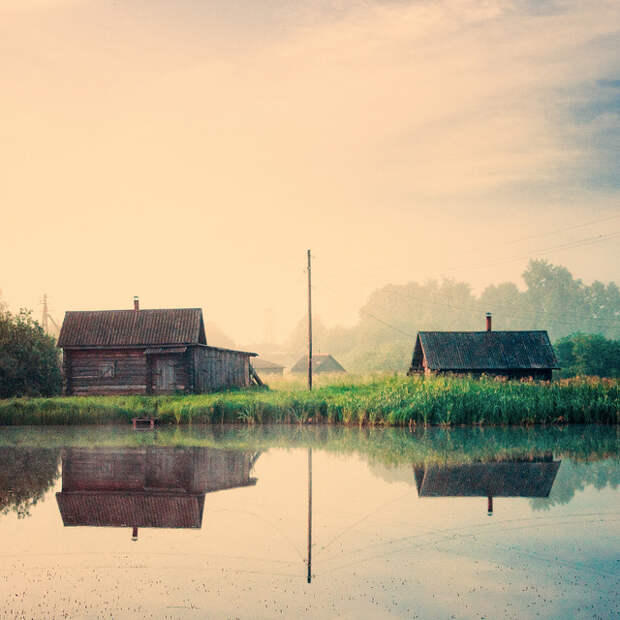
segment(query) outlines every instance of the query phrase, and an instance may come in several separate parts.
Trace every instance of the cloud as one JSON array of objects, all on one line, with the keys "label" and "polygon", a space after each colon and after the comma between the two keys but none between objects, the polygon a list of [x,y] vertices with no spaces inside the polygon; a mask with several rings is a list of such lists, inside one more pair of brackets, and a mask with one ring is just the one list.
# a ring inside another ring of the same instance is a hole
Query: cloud
[{"label": "cloud", "polygon": [[[134,282],[141,282],[140,294],[164,304],[196,304],[194,276],[179,269],[173,257],[188,254],[183,264],[202,266],[200,292],[214,319],[235,337],[245,322],[247,298],[259,307],[278,307],[294,321],[304,309],[288,294],[300,271],[293,265],[300,248],[313,247],[328,266],[343,297],[329,302],[325,317],[352,317],[370,289],[387,281],[422,280],[458,263],[462,251],[480,247],[472,263],[494,257],[501,239],[559,227],[557,222],[578,223],[617,207],[617,111],[614,107],[620,65],[616,42],[620,4],[605,0],[528,3],[504,0],[437,0],[433,2],[233,2],[143,0],[65,4],[49,2],[37,13],[0,19],[0,123],[2,183],[0,201],[7,209],[0,259],[7,262],[25,247],[35,247],[46,259],[26,261],[0,285],[6,291],[55,285],[57,294],[70,307],[104,307],[116,290],[123,301],[135,294]],[[612,250],[602,251],[586,270],[575,270],[577,277],[611,278],[618,273]],[[67,263],[74,265],[73,251],[90,257],[71,275],[86,283],[78,291],[62,277]],[[484,272],[478,280],[518,278],[522,265],[512,271]],[[262,277],[250,278],[250,263]],[[587,264],[575,252],[574,265]],[[147,270],[144,256],[155,262]],[[224,270],[215,267],[226,257]]]}]

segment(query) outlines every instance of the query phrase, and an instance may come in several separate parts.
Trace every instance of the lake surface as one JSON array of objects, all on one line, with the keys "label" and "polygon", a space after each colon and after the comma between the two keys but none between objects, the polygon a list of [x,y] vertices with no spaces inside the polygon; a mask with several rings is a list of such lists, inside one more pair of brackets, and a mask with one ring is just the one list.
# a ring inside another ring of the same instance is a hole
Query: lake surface
[{"label": "lake surface", "polygon": [[222,426],[133,431],[127,428],[0,428],[0,618],[270,618],[274,617],[351,618],[611,618],[619,615],[620,533],[620,465],[617,427],[584,427],[531,429],[373,430],[307,426],[238,428]]}]

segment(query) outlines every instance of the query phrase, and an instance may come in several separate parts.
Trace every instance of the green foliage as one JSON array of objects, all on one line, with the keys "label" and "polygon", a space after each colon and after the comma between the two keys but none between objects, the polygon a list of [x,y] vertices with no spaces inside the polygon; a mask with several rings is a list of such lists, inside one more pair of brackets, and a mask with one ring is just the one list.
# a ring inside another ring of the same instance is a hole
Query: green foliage
[{"label": "green foliage", "polygon": [[516,425],[586,423],[618,424],[620,408],[620,382],[616,380],[587,378],[567,379],[552,383],[507,381],[485,378],[479,379],[452,377],[414,378],[376,374],[357,378],[349,375],[322,381],[312,393],[301,389],[302,383],[278,390],[249,389],[199,395],[139,397],[80,397],[45,399],[16,399],[0,401],[0,425],[34,424],[95,424],[128,421],[137,415],[155,413],[163,423],[296,423],[319,422],[353,425],[409,426],[416,425]]},{"label": "green foliage", "polygon": [[554,346],[561,368],[561,376],[568,377],[583,375],[592,375],[602,377],[620,377],[620,340],[609,340],[600,335],[594,334],[578,334],[560,339]]},{"label": "green foliage", "polygon": [[33,319],[30,312],[22,309],[17,315],[0,308],[0,398],[15,396],[51,396],[60,393],[62,381],[58,351],[54,339],[44,333],[43,329]]},{"label": "green foliage", "polygon": [[18,447],[10,446],[0,448],[0,514],[7,514],[12,511],[16,513],[21,518],[28,516],[31,508],[38,503],[58,478],[58,463],[60,452],[58,448],[46,448]]},{"label": "green foliage", "polygon": [[[360,319],[353,328],[326,328],[317,317],[314,338],[317,350],[332,353],[348,370],[359,372],[378,370],[390,371],[407,369],[411,359],[415,335],[422,330],[484,330],[484,312],[492,312],[494,329],[519,330],[546,329],[553,340],[578,332],[598,333],[608,338],[620,339],[620,289],[613,283],[605,284],[598,282],[587,285],[572,276],[566,268],[553,265],[544,260],[532,260],[523,274],[526,290],[520,291],[514,283],[507,282],[489,286],[477,297],[467,283],[450,280],[406,283],[402,285],[388,285],[374,291],[360,311]],[[305,350],[306,325],[301,321],[288,344],[289,350],[301,353]]]}]

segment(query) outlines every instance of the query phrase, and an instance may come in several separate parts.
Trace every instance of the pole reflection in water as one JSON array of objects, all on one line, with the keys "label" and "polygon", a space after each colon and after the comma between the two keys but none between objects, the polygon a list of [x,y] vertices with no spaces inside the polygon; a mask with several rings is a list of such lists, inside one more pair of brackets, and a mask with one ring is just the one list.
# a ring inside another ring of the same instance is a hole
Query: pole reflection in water
[{"label": "pole reflection in water", "polygon": [[312,449],[310,446],[308,449],[308,538],[307,561],[307,582],[311,584],[312,575],[311,568],[312,548]]}]

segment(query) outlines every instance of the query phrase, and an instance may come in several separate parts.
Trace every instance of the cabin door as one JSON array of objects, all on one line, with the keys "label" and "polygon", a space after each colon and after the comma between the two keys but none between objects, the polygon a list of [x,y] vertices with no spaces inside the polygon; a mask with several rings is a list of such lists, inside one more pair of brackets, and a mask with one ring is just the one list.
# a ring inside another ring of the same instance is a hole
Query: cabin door
[{"label": "cabin door", "polygon": [[173,391],[175,388],[175,365],[173,359],[161,358],[157,358],[155,361],[155,386],[157,391]]}]

